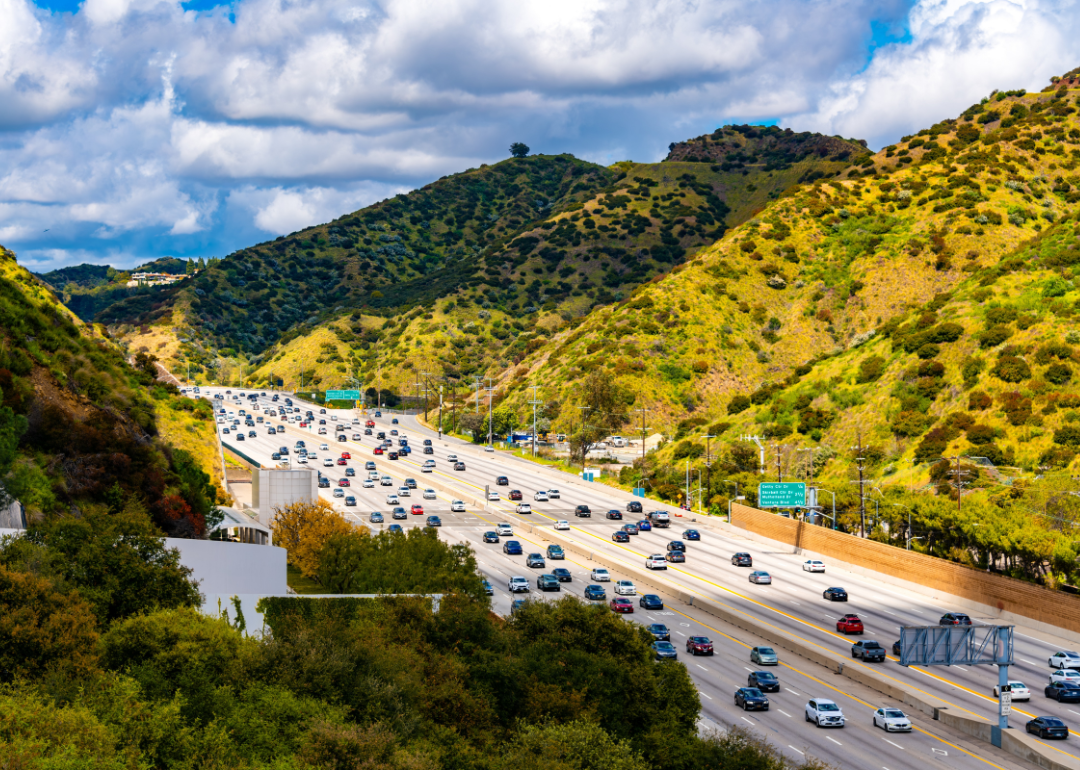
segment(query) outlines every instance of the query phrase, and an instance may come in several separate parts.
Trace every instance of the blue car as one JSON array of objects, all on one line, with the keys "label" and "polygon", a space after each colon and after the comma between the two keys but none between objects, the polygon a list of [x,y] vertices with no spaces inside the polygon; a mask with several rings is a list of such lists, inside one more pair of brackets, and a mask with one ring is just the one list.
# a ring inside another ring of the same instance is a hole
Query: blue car
[{"label": "blue car", "polygon": [[649,610],[664,610],[664,605],[659,596],[651,594],[643,594],[639,600],[639,606],[644,609]]},{"label": "blue car", "polygon": [[486,595],[494,595],[494,590],[492,584],[486,579],[481,581]]},{"label": "blue car", "polygon": [[402,533],[403,531],[401,525],[397,524],[391,524],[388,528],[388,532],[393,532]]},{"label": "blue car", "polygon": [[677,650],[671,642],[667,641],[654,641],[651,646],[656,660],[677,660],[678,655]]},{"label": "blue car", "polygon": [[651,523],[647,520],[642,520],[637,523],[638,531],[651,531],[652,527]]},{"label": "blue car", "polygon": [[508,555],[521,555],[523,551],[521,544],[515,540],[509,540],[504,543],[504,553]]},{"label": "blue car", "polygon": [[598,585],[590,585],[585,588],[584,597],[588,600],[606,600],[606,593],[604,588]]},{"label": "blue car", "polygon": [[695,529],[689,529],[684,532],[683,537],[684,540],[693,541],[700,541],[700,533]]}]

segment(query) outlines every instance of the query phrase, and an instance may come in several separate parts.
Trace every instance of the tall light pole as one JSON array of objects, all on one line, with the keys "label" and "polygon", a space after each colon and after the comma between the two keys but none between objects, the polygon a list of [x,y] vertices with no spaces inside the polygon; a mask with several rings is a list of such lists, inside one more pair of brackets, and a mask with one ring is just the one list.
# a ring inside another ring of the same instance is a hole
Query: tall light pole
[{"label": "tall light pole", "polygon": [[585,435],[587,424],[586,418],[587,416],[587,411],[592,408],[589,406],[581,406],[577,409],[582,410],[582,422],[581,427],[582,439],[580,443],[582,451],[582,472],[584,473],[586,465]]},{"label": "tall light pole", "polygon": [[857,445],[851,448],[856,452],[855,461],[859,476],[858,482],[859,486],[860,512],[860,537],[866,538],[866,524],[865,495],[864,491],[865,483],[864,472],[865,468],[863,455],[864,448],[861,442],[861,431],[858,435]]},{"label": "tall light pole", "polygon": [[738,494],[738,481],[734,480],[724,480],[725,483],[732,483],[735,487],[735,496],[729,500],[728,521],[729,525],[731,523],[732,507],[732,503],[737,500],[743,499]]},{"label": "tall light pole", "polygon": [[718,436],[707,434],[704,437],[706,441],[706,459],[705,463],[706,469],[706,490],[711,492],[711,464],[710,439]]},{"label": "tall light pole", "polygon": [[642,467],[642,483],[641,481],[642,494],[644,494],[644,490],[646,479],[646,434],[645,415],[650,409],[643,407],[633,410],[635,412],[640,412],[642,420],[641,429]]},{"label": "tall light pole", "polygon": [[429,383],[431,372],[420,372],[419,375],[424,378],[425,407],[424,414],[425,423],[428,418],[428,399],[427,395],[430,390],[430,385]]},{"label": "tall light pole", "polygon": [[908,513],[907,529],[906,546],[906,550],[911,550],[913,532],[911,519],[912,509],[905,505],[893,503],[892,507],[900,507],[906,509]]},{"label": "tall light pole", "polygon": [[825,492],[829,493],[832,497],[832,507],[833,513],[832,517],[833,525],[833,529],[836,530],[837,529],[836,512],[836,504],[835,493],[829,490],[819,488],[817,491],[821,492]]},{"label": "tall light pole", "polygon": [[493,449],[493,434],[492,411],[492,396],[494,388],[489,384],[492,382],[492,378],[486,378],[489,383],[485,388],[488,394],[488,447]]},{"label": "tall light pole", "polygon": [[535,459],[536,454],[537,434],[537,427],[536,406],[543,403],[538,398],[538,385],[528,386],[534,391],[533,398],[529,403],[532,405],[533,411],[532,442],[532,455]]},{"label": "tall light pole", "polygon": [[443,403],[443,385],[440,384],[439,389],[439,409],[438,432],[438,436],[441,440],[442,435]]}]

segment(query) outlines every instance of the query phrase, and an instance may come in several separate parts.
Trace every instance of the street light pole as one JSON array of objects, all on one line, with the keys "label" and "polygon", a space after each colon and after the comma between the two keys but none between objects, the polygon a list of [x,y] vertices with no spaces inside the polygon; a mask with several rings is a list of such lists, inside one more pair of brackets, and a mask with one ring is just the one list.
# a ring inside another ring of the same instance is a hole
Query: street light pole
[{"label": "street light pole", "polygon": [[718,436],[710,434],[706,434],[704,437],[706,441],[706,459],[705,463],[706,471],[706,483],[705,487],[707,491],[711,493],[711,464],[710,439]]},{"label": "street light pole", "polygon": [[438,436],[441,440],[443,430],[442,432],[443,406],[443,385],[439,385],[439,409],[438,432]]},{"label": "street light pole", "polygon": [[581,431],[582,435],[580,444],[582,452],[582,472],[584,473],[586,466],[586,461],[585,436],[587,425],[587,411],[592,407],[588,406],[581,406],[577,409],[582,410],[582,416]]}]

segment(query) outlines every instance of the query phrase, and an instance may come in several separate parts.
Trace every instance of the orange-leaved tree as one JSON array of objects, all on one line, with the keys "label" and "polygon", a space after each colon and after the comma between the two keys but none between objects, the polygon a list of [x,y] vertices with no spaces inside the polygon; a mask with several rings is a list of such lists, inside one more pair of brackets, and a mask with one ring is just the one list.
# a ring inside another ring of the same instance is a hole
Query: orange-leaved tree
[{"label": "orange-leaved tree", "polygon": [[334,535],[361,532],[367,535],[368,529],[354,527],[327,501],[320,499],[314,502],[302,501],[283,507],[275,507],[272,526],[275,544],[286,549],[288,562],[308,578],[317,579],[320,556],[325,543]]}]

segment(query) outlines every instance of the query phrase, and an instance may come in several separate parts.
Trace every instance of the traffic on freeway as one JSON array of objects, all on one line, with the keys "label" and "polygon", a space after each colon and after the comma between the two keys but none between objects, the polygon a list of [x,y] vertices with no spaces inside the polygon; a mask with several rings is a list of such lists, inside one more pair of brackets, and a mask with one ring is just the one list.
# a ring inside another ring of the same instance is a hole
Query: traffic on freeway
[{"label": "traffic on freeway", "polygon": [[[986,747],[943,743],[940,724],[908,713],[916,729],[909,734],[874,726],[876,709],[899,710],[870,691],[858,695],[848,679],[836,690],[804,661],[780,659],[780,691],[763,692],[768,709],[751,697],[753,711],[745,711],[747,694],[735,698],[761,667],[750,660],[751,641],[707,616],[665,599],[677,590],[709,598],[829,649],[853,654],[851,665],[873,666],[910,686],[939,697],[961,712],[990,720],[994,715],[996,671],[899,668],[893,648],[900,625],[933,624],[955,608],[932,606],[922,595],[909,595],[872,578],[857,576],[789,554],[769,552],[727,530],[686,521],[671,509],[664,523],[647,501],[640,513],[625,494],[436,434],[411,417],[328,409],[288,397],[204,388],[201,395],[214,400],[221,440],[269,468],[286,458],[290,467],[314,467],[324,478],[319,492],[347,516],[376,530],[391,526],[431,526],[428,516],[437,516],[442,537],[471,544],[492,590],[493,609],[508,615],[516,602],[567,593],[624,610],[626,605],[611,605],[617,597],[630,603],[627,620],[668,626],[668,639],[657,638],[657,657],[670,657],[669,643],[698,683],[705,716],[721,724],[752,724],[795,759],[808,752],[838,764],[896,768],[932,760],[946,766],[1021,766],[1003,754],[989,760]],[[491,537],[517,520],[546,526],[617,563],[654,569],[654,583],[671,587],[657,591],[641,586],[616,594],[616,571],[604,582],[578,557],[551,558],[547,543],[521,530]],[[1049,657],[1064,648],[1054,641],[1017,633],[1017,664],[1009,676],[1035,690],[1031,703],[1014,708],[1014,728],[1037,716],[1080,716],[1042,693],[1050,677]],[[845,717],[843,730],[818,731],[814,721],[829,723],[822,699],[834,702]],[[692,655],[691,638],[709,640],[715,655]],[[861,651],[872,640],[888,651],[884,661]],[[528,590],[510,592],[512,578],[524,578]],[[1053,750],[1073,754],[1070,742],[1054,741]],[[307,462],[301,463],[297,441],[303,441]],[[843,618],[856,615],[863,632]],[[887,766],[880,761],[881,751],[890,752]]]}]

